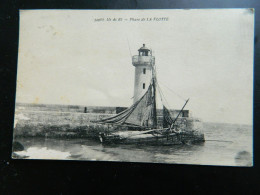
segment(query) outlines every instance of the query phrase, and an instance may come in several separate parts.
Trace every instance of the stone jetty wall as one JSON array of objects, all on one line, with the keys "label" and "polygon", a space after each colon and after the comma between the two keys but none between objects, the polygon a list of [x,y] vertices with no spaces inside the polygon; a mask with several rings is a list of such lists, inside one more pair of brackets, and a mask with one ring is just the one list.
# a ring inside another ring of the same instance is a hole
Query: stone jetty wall
[{"label": "stone jetty wall", "polygon": [[66,112],[40,111],[22,110],[17,110],[15,115],[14,132],[14,137],[42,136],[49,137],[66,137],[70,138],[74,137],[76,138],[91,137],[96,137],[98,132],[106,129],[106,126],[96,125],[98,124],[91,123],[91,121],[115,115],[116,114],[102,114],[88,113]]},{"label": "stone jetty wall", "polygon": [[[57,137],[70,138],[86,138],[84,137],[92,138],[90,137],[96,138],[99,132],[107,129],[109,127],[90,122],[107,117],[113,116],[127,108],[125,107],[86,107],[82,106],[62,105],[29,104],[25,104],[17,103],[16,107],[14,129],[14,137],[30,137],[28,136],[52,137],[59,138]],[[158,115],[158,123],[162,122],[162,116]],[[179,112],[175,110],[174,116]]]}]

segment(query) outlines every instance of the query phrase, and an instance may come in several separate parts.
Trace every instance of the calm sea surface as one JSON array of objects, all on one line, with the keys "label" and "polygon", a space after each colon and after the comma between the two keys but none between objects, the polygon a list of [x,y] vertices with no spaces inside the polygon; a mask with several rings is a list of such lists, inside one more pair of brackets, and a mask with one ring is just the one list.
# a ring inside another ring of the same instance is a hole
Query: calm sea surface
[{"label": "calm sea surface", "polygon": [[75,160],[108,161],[120,161],[164,163],[191,164],[216,165],[243,166],[252,166],[252,161],[253,157],[252,140],[253,139],[252,126],[242,125],[219,124],[211,123],[205,123],[203,129],[205,136],[206,142],[202,144],[194,145],[157,146],[133,145],[103,145],[96,141],[84,139],[69,139],[33,138],[19,138],[17,141],[24,145],[25,149],[26,150],[15,153],[30,159],[58,159]]}]

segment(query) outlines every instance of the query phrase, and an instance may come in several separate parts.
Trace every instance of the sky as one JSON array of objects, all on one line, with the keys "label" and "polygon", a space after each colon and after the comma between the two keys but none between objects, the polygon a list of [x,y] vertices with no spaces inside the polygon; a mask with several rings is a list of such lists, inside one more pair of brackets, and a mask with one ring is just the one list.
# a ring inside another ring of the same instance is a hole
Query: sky
[{"label": "sky", "polygon": [[[180,109],[184,103],[184,99],[191,98],[185,109],[189,109],[194,117],[200,118],[206,122],[215,122],[252,124],[253,86],[253,59],[254,13],[249,9],[210,9],[196,10],[20,10],[20,26],[16,102],[47,104],[61,104],[95,106],[129,106],[133,103],[134,83],[134,67],[131,61],[131,56],[138,54],[138,49],[144,44],[153,51],[157,70],[157,79],[170,109]],[[112,21],[117,18],[122,18],[122,21]],[[111,21],[107,21],[109,17]]]}]

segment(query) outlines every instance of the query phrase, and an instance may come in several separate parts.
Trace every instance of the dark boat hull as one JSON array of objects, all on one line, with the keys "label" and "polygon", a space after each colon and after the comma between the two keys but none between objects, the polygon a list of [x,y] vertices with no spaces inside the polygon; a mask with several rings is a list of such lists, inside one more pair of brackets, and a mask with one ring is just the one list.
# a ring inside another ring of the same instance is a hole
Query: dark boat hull
[{"label": "dark boat hull", "polygon": [[188,132],[175,133],[167,134],[157,134],[151,133],[132,136],[128,137],[124,137],[117,135],[108,135],[106,136],[104,135],[100,137],[100,141],[103,143],[108,144],[138,144],[159,145],[172,145],[189,144],[200,143],[205,142],[204,135],[204,134],[198,132],[190,131]]}]

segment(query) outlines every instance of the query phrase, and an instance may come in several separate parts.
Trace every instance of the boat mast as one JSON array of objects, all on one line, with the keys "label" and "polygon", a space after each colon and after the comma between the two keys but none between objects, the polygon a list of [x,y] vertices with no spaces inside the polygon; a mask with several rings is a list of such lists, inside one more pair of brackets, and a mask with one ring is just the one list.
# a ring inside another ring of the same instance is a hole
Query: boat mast
[{"label": "boat mast", "polygon": [[156,64],[152,65],[152,77],[153,93],[153,128],[157,128],[157,116],[156,101],[156,81],[155,77],[156,77],[155,69],[155,65]]},{"label": "boat mast", "polygon": [[186,100],[186,101],[182,108],[175,119],[172,123],[170,127],[170,129],[172,129],[175,123],[179,116],[182,112],[189,100],[190,99]]}]

